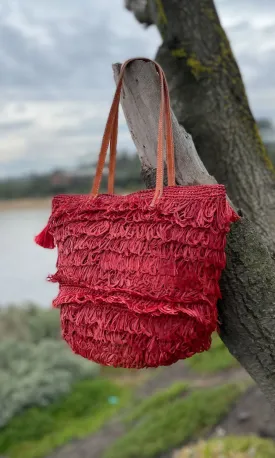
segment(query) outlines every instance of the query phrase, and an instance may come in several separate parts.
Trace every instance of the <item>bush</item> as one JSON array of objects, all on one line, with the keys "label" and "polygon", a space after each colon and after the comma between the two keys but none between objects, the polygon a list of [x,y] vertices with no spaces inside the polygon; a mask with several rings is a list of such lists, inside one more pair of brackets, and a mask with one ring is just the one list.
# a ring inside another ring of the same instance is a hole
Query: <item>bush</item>
[{"label": "bush", "polygon": [[28,408],[35,406],[46,406],[71,390],[72,384],[78,380],[92,377],[98,374],[99,370],[99,366],[73,354],[66,344],[61,341],[48,339],[34,344],[31,342],[20,342],[16,340],[8,340],[0,341],[0,427],[3,427],[14,415],[19,413]]},{"label": "bush", "polygon": [[10,338],[18,340],[30,341],[35,343],[46,338],[60,339],[60,334],[59,310],[50,308],[45,309],[32,304],[28,304],[23,306],[12,306],[0,308],[0,341]]},{"label": "bush", "polygon": [[275,446],[273,442],[274,441],[261,439],[253,436],[247,437],[228,437],[221,439],[214,439],[207,442],[200,442],[199,444],[183,448],[182,450],[175,454],[175,458],[229,458],[274,458],[275,454]]},{"label": "bush", "polygon": [[55,449],[67,443],[71,440],[84,437],[95,432],[116,412],[128,402],[130,394],[129,389],[118,385],[111,381],[98,378],[94,380],[84,380],[76,383],[73,387],[71,393],[63,397],[48,407],[40,408],[32,408],[17,416],[4,428],[1,430],[0,439],[0,453],[6,454],[11,458],[37,458],[45,456],[50,453]]}]

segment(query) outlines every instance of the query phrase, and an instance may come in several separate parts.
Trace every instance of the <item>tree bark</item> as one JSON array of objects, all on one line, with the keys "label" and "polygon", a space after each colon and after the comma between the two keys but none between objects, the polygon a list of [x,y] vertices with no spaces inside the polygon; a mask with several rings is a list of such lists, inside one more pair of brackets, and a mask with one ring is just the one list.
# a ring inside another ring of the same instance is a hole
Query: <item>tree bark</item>
[{"label": "tree bark", "polygon": [[165,71],[169,84],[173,110],[180,124],[184,126],[194,139],[198,153],[210,174],[214,175],[218,182],[226,185],[228,194],[233,201],[258,227],[270,250],[275,251],[275,174],[258,131],[257,125],[251,112],[239,69],[234,57],[228,40],[219,20],[213,0],[147,0],[131,0],[129,7],[135,14],[138,8],[147,12],[136,19],[148,24],[154,23],[160,31],[163,41],[156,58]]},{"label": "tree bark", "polygon": [[133,12],[137,20],[142,23],[148,26],[152,24],[150,11],[149,4],[147,0],[138,0],[140,1],[132,0],[125,0],[125,6],[128,10]]},{"label": "tree bark", "polygon": [[[275,408],[275,275],[274,262],[261,236],[253,223],[244,217],[241,221],[233,225],[227,242],[227,267],[222,277],[221,286],[223,298],[219,305],[221,324],[221,336],[231,352],[240,362],[259,385]],[[126,119],[140,158],[147,187],[154,186],[156,159],[156,144],[159,106],[160,98],[158,79],[154,65],[140,61],[136,61],[126,70],[121,101]],[[176,174],[178,184],[182,185],[215,183],[215,179],[206,170],[198,155],[192,139],[178,123],[173,114],[173,128],[175,144]],[[115,78],[117,82],[120,65],[116,64],[114,68]]]}]

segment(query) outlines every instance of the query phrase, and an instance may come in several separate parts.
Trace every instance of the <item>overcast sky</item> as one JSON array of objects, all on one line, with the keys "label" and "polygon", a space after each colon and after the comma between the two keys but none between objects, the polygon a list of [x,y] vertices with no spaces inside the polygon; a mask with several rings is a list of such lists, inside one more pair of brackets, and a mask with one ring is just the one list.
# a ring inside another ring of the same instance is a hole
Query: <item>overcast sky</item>
[{"label": "overcast sky", "polygon": [[[155,27],[146,30],[136,22],[132,14],[124,9],[122,0],[1,0],[0,13],[0,177],[48,170],[55,167],[76,165],[90,154],[92,159],[96,158],[114,87],[110,63],[141,55],[153,58],[161,40]],[[252,108],[256,116],[275,118],[275,0],[216,0],[221,19],[230,39],[244,78]],[[122,122],[119,139],[120,148],[134,149],[124,122]]]}]

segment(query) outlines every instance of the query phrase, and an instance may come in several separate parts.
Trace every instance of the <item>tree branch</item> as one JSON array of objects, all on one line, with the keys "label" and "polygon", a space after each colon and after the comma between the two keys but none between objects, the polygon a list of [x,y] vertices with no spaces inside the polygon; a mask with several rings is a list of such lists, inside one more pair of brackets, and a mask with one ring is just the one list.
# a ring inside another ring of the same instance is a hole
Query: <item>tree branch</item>
[{"label": "tree branch", "polygon": [[[231,352],[240,362],[259,385],[275,408],[275,336],[274,332],[275,324],[275,271],[273,261],[258,232],[249,220],[242,218],[241,222],[234,224],[228,238],[227,251],[227,267],[222,277],[221,284],[223,299],[219,305],[221,324],[221,336]],[[126,71],[123,88],[122,103],[125,116],[140,158],[147,186],[151,187],[154,183],[156,160],[156,145],[158,118],[158,110],[160,99],[158,77],[153,65],[142,61],[135,61]],[[192,139],[178,123],[173,114],[173,128],[175,144],[175,153],[177,172],[177,183],[182,185],[215,183],[200,160]],[[118,78],[120,65],[116,64],[113,68],[116,82]]]},{"label": "tree branch", "polygon": [[240,72],[226,35],[220,23],[213,0],[149,0],[150,13],[151,19],[160,32],[163,41],[156,58],[165,71],[169,85],[173,109],[180,124],[185,126],[195,140],[198,153],[209,172],[221,183],[226,185],[228,194],[233,201],[258,227],[270,250],[275,251],[275,173],[259,134],[256,122],[251,112]]}]

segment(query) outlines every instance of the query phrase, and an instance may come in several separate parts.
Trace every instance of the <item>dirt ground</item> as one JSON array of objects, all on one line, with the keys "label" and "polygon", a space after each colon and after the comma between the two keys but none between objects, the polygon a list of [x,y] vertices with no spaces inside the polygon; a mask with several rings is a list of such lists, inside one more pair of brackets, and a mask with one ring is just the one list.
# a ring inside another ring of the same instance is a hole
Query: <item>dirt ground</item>
[{"label": "dirt ground", "polygon": [[[267,437],[275,439],[275,417],[270,405],[266,400],[260,390],[253,385],[240,399],[227,416],[212,432],[210,436],[239,435],[255,434],[263,437]],[[200,378],[187,368],[183,361],[182,361],[170,367],[155,370],[152,376],[144,378],[145,380],[137,390],[137,396],[143,399],[150,396],[158,390],[164,389],[177,381],[187,381],[193,386],[202,387],[218,385],[225,382],[246,380],[250,379],[248,375],[242,368],[235,368],[221,373],[217,375]],[[105,450],[119,437],[124,433],[124,427],[118,418],[114,418],[97,433],[90,437],[75,441],[63,447],[51,454],[48,458],[101,458]],[[173,456],[174,451],[172,451],[159,458],[169,458]]]},{"label": "dirt ground", "polygon": [[215,430],[214,435],[247,435],[252,433],[265,438],[271,438],[275,440],[275,417],[274,412],[270,405],[262,393],[258,388],[253,386],[246,392],[228,415]]}]

